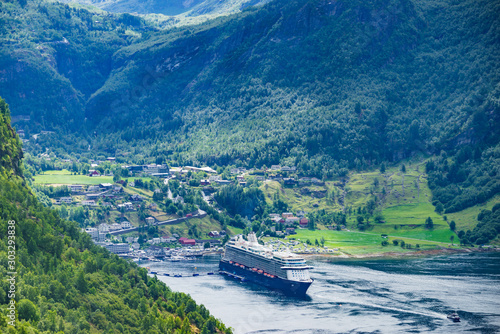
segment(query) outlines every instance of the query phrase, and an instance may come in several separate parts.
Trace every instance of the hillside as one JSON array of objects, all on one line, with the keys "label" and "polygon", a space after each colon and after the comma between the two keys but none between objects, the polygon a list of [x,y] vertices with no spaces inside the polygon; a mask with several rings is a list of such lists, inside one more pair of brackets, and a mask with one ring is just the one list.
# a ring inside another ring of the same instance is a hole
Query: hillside
[{"label": "hillside", "polygon": [[226,0],[222,1],[216,0],[160,0],[147,1],[131,0],[61,0],[60,2],[69,3],[76,3],[94,6],[106,11],[116,13],[156,14],[161,14],[169,16],[174,16],[179,15],[193,17],[203,15],[211,15],[235,13],[245,8],[266,1],[258,0]]},{"label": "hillside", "polygon": [[[466,1],[459,4],[452,1],[394,0],[361,1],[275,0],[261,7],[251,7],[238,14],[210,21],[200,25],[160,31],[132,15],[96,14],[54,3],[38,6],[29,0],[24,8],[13,2],[2,4],[2,20],[7,23],[3,32],[2,61],[6,62],[0,89],[20,115],[32,115],[30,122],[19,120],[15,128],[25,130],[28,137],[43,130],[56,131],[30,140],[24,146],[35,154],[51,150],[62,156],[72,152],[80,157],[115,156],[122,161],[171,161],[173,165],[241,165],[249,167],[279,164],[292,165],[305,175],[327,178],[346,175],[350,170],[364,170],[378,166],[381,162],[394,163],[417,154],[435,157],[427,168],[433,197],[450,213],[489,199],[499,191],[498,146],[500,77],[498,1]],[[28,22],[37,22],[37,28],[30,32]]]},{"label": "hillside", "polygon": [[[111,254],[103,248],[94,245],[88,235],[80,232],[76,223],[61,219],[55,211],[49,210],[39,203],[26,186],[19,172],[21,157],[20,144],[9,124],[10,117],[7,105],[0,98],[0,141],[1,145],[0,176],[0,259],[3,264],[0,268],[2,280],[0,284],[0,331],[7,333],[155,333],[163,332],[196,333],[230,332],[217,320],[212,317],[204,306],[198,305],[186,294],[173,292],[156,278],[149,277],[146,270]],[[6,317],[11,300],[15,300],[17,315],[14,328],[8,323],[12,320]],[[8,280],[14,277],[15,286]],[[15,262],[11,257],[14,248]]]}]

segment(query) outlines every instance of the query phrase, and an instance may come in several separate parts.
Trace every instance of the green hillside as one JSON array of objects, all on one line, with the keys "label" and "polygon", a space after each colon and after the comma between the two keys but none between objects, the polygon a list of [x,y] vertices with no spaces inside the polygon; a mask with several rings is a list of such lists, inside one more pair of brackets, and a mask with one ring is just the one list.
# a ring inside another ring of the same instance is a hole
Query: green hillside
[{"label": "green hillside", "polygon": [[[61,219],[56,212],[41,205],[27,187],[20,173],[21,154],[19,141],[9,123],[10,117],[7,105],[0,98],[0,231],[0,260],[3,264],[0,268],[0,330],[4,333],[162,333],[170,332],[183,333],[198,333],[231,332],[221,323],[212,317],[204,306],[198,305],[186,294],[173,292],[156,278],[149,277],[146,270],[111,254],[102,247],[95,246],[88,235],[80,232],[76,223]],[[13,304],[17,308],[13,319],[5,316],[9,314]],[[14,277],[15,285],[9,280]]]},{"label": "green hillside", "polygon": [[[356,180],[358,172],[377,169],[381,164],[394,165],[416,156],[431,157],[418,171],[409,168],[403,190],[403,178],[396,172],[378,181],[386,187],[391,186],[394,192],[377,195],[388,215],[397,215],[389,206],[409,204],[408,211],[421,211],[414,198],[427,200],[446,215],[486,203],[500,193],[499,156],[500,103],[499,2],[486,0],[472,1],[388,0],[358,1],[277,0],[197,25],[161,30],[155,25],[133,15],[93,12],[55,2],[13,1],[0,3],[2,76],[0,92],[13,106],[16,130],[25,130],[25,149],[34,155],[49,152],[61,157],[92,159],[102,156],[115,156],[119,162],[145,162],[168,161],[173,165],[193,165],[263,167],[279,164],[297,167],[298,176],[314,176],[327,182],[327,193],[339,190],[332,180],[354,175],[344,199],[358,207],[370,201],[369,187],[375,175],[366,172]],[[327,207],[329,196],[316,202],[315,188],[311,189],[290,205]],[[499,232],[495,229],[471,234],[469,240],[491,240]],[[427,191],[411,185],[420,183],[423,172],[427,175]],[[343,206],[336,198],[333,206]]]}]

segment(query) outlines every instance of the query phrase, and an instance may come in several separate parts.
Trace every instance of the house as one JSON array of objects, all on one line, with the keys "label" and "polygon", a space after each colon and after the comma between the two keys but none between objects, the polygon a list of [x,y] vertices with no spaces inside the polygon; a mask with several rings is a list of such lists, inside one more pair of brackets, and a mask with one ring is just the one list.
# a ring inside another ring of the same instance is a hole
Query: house
[{"label": "house", "polygon": [[177,239],[179,239],[180,236],[176,233],[173,233],[172,236],[173,237]]},{"label": "house", "polygon": [[221,185],[226,185],[231,183],[231,181],[227,180],[217,180],[216,182]]},{"label": "house", "polygon": [[190,166],[185,166],[184,169],[199,172],[199,171],[204,172],[216,174],[218,172],[213,169],[209,167],[203,167],[199,168]]},{"label": "house", "polygon": [[99,235],[99,232],[97,228],[86,228],[85,231],[88,235],[89,234],[92,239],[98,239]]},{"label": "house", "polygon": [[283,180],[285,185],[292,185],[296,184],[296,183],[295,179],[291,178],[284,178]]},{"label": "house", "polygon": [[157,220],[153,217],[148,217],[144,220],[146,220],[146,222],[149,226],[154,225],[155,225],[156,221]]},{"label": "house", "polygon": [[243,181],[245,179],[243,175],[238,175],[237,178],[238,181]]},{"label": "house", "polygon": [[90,185],[92,186],[88,186],[87,190],[88,192],[92,192],[99,191],[100,187],[99,189],[99,186],[95,185]]},{"label": "house", "polygon": [[113,186],[112,192],[113,191],[114,193],[118,193],[123,192],[123,188],[120,186]]},{"label": "house", "polygon": [[150,244],[160,244],[162,242],[160,238],[153,238],[147,241]]},{"label": "house", "polygon": [[247,186],[247,182],[245,181],[240,181],[239,184],[240,186],[245,187]]},{"label": "house", "polygon": [[91,177],[96,177],[101,176],[101,173],[99,171],[95,170],[89,170],[89,172],[88,176]]},{"label": "house", "polygon": [[95,200],[83,200],[81,203],[82,206],[97,206],[97,202],[96,204]]},{"label": "house", "polygon": [[133,204],[130,202],[125,202],[127,203],[119,204],[117,205],[118,209],[123,208],[130,211],[134,210]]},{"label": "house", "polygon": [[137,194],[132,194],[134,195],[131,195],[130,199],[133,201],[143,201],[143,200],[142,196],[141,196]]},{"label": "house", "polygon": [[139,250],[140,248],[140,244],[136,242],[134,242],[133,244],[132,242],[131,248],[134,250]]},{"label": "house", "polygon": [[60,203],[72,204],[71,203],[73,202],[72,197],[61,197],[60,199]]},{"label": "house", "polygon": [[212,182],[217,181],[221,179],[221,176],[219,175],[210,175],[209,177],[209,181]]},{"label": "house", "polygon": [[268,217],[273,218],[280,217],[280,215],[278,214],[272,213],[268,215],[270,216]]},{"label": "house", "polygon": [[102,189],[106,189],[107,190],[112,188],[114,186],[110,183],[101,183],[100,185],[99,183],[99,187]]},{"label": "house", "polygon": [[209,179],[203,179],[200,181],[200,185],[205,186],[210,185],[211,183]]},{"label": "house", "polygon": [[180,238],[179,241],[181,244],[182,245],[186,245],[195,246],[196,244],[196,240],[194,239]]},{"label": "house", "polygon": [[108,243],[110,244],[106,244],[105,247],[107,249],[111,252],[117,254],[124,253],[128,253],[130,250],[129,245],[125,243],[118,243],[114,244],[112,243]]},{"label": "house", "polygon": [[292,214],[294,213],[286,212],[284,213],[282,213],[282,217],[286,219],[286,218],[295,216]]},{"label": "house", "polygon": [[128,243],[133,243],[137,242],[139,238],[137,237],[128,237],[125,239],[127,242]]},{"label": "house", "polygon": [[112,223],[114,224],[111,224],[109,228],[110,229],[110,233],[111,232],[115,231],[120,230],[122,229],[121,225],[117,223]]},{"label": "house", "polygon": [[304,227],[308,225],[309,223],[309,219],[305,217],[304,217],[302,218],[301,218],[299,222],[300,226]]},{"label": "house", "polygon": [[156,203],[151,203],[148,207],[149,209],[153,211],[157,211],[158,209],[158,207]]},{"label": "house", "polygon": [[324,182],[317,178],[313,177],[312,179],[311,177],[311,182],[318,185],[323,185],[324,183]]},{"label": "house", "polygon": [[110,229],[110,226],[108,224],[104,223],[98,226],[98,230],[103,233],[109,233]]},{"label": "house", "polygon": [[71,192],[82,192],[83,190],[83,185],[80,185],[74,184],[72,185],[68,185],[68,189],[69,188]]},{"label": "house", "polygon": [[217,231],[212,231],[208,233],[208,237],[209,236],[213,238],[219,237],[219,232]]},{"label": "house", "polygon": [[297,234],[295,230],[295,228],[288,227],[287,229],[286,227],[285,233],[288,235]]},{"label": "house", "polygon": [[291,171],[291,168],[287,166],[283,166],[282,168],[281,166],[281,171],[285,171],[283,172],[287,171],[285,172]]},{"label": "house", "polygon": [[288,217],[285,219],[285,223],[288,225],[291,225],[295,223],[299,223],[300,222],[300,218],[296,217]]},{"label": "house", "polygon": [[121,224],[122,229],[128,229],[133,227],[131,223],[127,221],[122,221]]},{"label": "house", "polygon": [[114,157],[107,157],[107,159],[106,160],[110,162],[115,162],[116,160],[116,158]]},{"label": "house", "polygon": [[281,170],[281,166],[279,165],[272,165],[271,168],[271,170],[276,170],[274,171],[278,170]]}]

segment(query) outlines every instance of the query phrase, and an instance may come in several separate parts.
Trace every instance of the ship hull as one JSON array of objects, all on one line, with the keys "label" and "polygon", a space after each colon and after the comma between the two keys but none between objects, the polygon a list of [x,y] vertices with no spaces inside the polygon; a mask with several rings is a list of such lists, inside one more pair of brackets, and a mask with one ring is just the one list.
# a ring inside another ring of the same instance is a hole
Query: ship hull
[{"label": "ship hull", "polygon": [[222,259],[219,264],[219,269],[221,273],[241,280],[257,283],[271,289],[280,290],[284,293],[297,296],[301,296],[305,295],[309,287],[312,283],[312,279],[310,282],[302,282],[289,280],[278,277],[271,278],[248,268],[242,268]]}]

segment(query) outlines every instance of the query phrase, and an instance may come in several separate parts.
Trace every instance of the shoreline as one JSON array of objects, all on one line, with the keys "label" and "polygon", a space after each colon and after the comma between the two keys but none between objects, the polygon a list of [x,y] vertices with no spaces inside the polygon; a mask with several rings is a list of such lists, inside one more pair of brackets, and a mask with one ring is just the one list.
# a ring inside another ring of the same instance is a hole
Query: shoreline
[{"label": "shoreline", "polygon": [[440,249],[436,249],[415,251],[403,253],[393,252],[362,254],[347,254],[343,253],[338,255],[332,254],[299,254],[307,259],[334,259],[345,260],[368,259],[407,259],[412,258],[427,257],[465,253],[488,252],[500,252],[500,249],[496,248],[463,248],[459,249],[444,248]]}]

